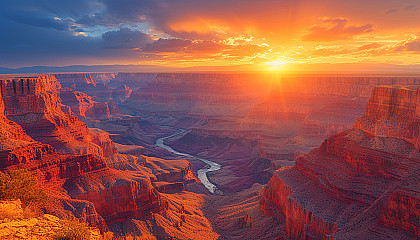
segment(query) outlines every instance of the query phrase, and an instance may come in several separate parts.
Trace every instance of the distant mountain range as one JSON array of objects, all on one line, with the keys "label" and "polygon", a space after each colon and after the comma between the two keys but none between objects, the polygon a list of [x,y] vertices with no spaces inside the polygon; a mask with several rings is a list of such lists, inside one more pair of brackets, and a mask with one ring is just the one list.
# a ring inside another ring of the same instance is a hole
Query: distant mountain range
[{"label": "distant mountain range", "polygon": [[[224,66],[200,66],[184,68],[177,68],[154,65],[72,65],[68,66],[35,66],[16,68],[12,68],[0,67],[0,74],[13,74],[46,73],[80,72],[198,72],[203,71],[207,72],[212,71],[260,71],[265,67],[262,65],[246,65]],[[292,69],[297,72],[361,72],[384,73],[420,73],[420,65],[404,65],[382,64],[359,64],[355,63],[343,64],[324,64],[289,64],[287,69]]]}]

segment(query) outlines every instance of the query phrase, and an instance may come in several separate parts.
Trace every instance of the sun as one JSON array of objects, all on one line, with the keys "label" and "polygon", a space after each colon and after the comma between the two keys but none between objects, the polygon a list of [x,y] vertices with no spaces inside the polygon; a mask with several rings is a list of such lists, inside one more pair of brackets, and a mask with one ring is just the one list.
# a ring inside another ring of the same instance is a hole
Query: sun
[{"label": "sun", "polygon": [[275,60],[277,61],[272,61],[264,63],[268,66],[267,69],[269,71],[281,71],[285,70],[285,65],[286,65],[290,62],[283,60]]}]

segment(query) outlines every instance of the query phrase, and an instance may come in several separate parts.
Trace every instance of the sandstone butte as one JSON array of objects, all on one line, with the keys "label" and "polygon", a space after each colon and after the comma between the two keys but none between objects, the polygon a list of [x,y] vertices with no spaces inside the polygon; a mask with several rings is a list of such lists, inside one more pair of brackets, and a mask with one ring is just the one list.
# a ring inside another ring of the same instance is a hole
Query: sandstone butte
[{"label": "sandstone butte", "polygon": [[[75,116],[66,114],[60,108],[56,92],[60,85],[54,76],[26,77],[7,79],[0,79],[0,171],[24,168],[36,174],[38,183],[49,195],[49,202],[44,212],[63,218],[77,218],[82,222],[86,222],[91,226],[99,228],[103,233],[110,225],[118,223],[129,224],[129,219],[152,216],[156,219],[155,213],[161,214],[164,222],[172,221],[164,218],[174,215],[180,217],[184,214],[177,209],[182,205],[177,198],[173,203],[155,188],[163,191],[184,190],[184,183],[195,182],[196,180],[191,171],[191,164],[184,160],[165,161],[157,158],[148,159],[144,156],[136,156],[117,154],[115,146],[106,133],[100,130],[89,131],[88,127]],[[196,214],[198,206],[194,205],[188,214],[203,223],[200,231],[212,239],[215,235],[206,219]],[[126,170],[125,165],[135,165],[139,171],[125,171],[109,168],[108,164]],[[128,228],[134,231],[143,223],[141,221]],[[184,225],[197,228],[194,222]],[[139,231],[154,231],[147,228]],[[190,236],[197,237],[198,232]],[[174,228],[172,223],[167,228]],[[175,229],[182,236],[187,236]],[[159,233],[168,236],[165,232]],[[128,163],[129,158],[132,162]]]},{"label": "sandstone butte", "polygon": [[325,140],[320,147],[297,159],[294,167],[283,167],[276,171],[265,188],[259,207],[268,215],[276,216],[284,227],[280,237],[285,234],[291,239],[418,239],[420,235],[420,154],[419,150],[420,88],[395,86],[379,86],[374,88],[364,115],[355,121],[353,128],[332,136]]}]

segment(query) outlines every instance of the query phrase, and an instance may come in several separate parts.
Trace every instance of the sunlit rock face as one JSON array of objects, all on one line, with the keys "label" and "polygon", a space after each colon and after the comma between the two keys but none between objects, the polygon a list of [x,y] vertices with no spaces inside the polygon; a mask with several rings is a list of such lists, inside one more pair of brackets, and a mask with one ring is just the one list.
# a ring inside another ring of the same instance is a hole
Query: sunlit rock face
[{"label": "sunlit rock face", "polygon": [[146,178],[137,178],[129,174],[114,170],[108,170],[99,172],[95,174],[82,175],[80,178],[70,179],[65,183],[64,188],[68,191],[70,196],[77,199],[90,201],[94,204],[97,211],[105,220],[109,224],[119,222],[123,222],[128,218],[140,218],[155,213],[161,213],[168,209],[168,203],[151,184],[150,179]]},{"label": "sunlit rock face", "polygon": [[[108,228],[106,224],[117,222],[124,222],[126,218],[142,217],[150,214],[163,212],[168,208],[167,202],[152,185],[148,175],[126,173],[108,168],[104,158],[98,158],[92,155],[59,155],[53,147],[33,140],[26,134],[27,144],[13,145],[8,143],[12,139],[2,139],[0,144],[4,150],[0,151],[0,170],[5,171],[25,168],[37,175],[39,187],[44,188],[50,196],[50,204],[46,207],[46,211],[65,218],[76,217],[83,221],[104,231]],[[165,180],[183,180],[188,175],[195,179],[190,172],[189,164],[184,170],[180,170],[178,175],[172,175],[166,168],[161,174]],[[11,130],[22,131],[21,137],[26,135],[15,123],[16,129],[8,128]],[[118,192],[119,196],[118,202],[115,197]],[[176,191],[181,190],[177,187]]]},{"label": "sunlit rock face", "polygon": [[108,119],[114,116],[119,116],[120,112],[117,104],[113,102],[98,102],[93,100],[92,97],[84,93],[76,91],[71,91],[70,89],[66,89],[60,92],[60,96],[61,102],[64,106],[63,112],[68,106],[71,112],[76,115],[82,119],[90,118],[93,119]]},{"label": "sunlit rock face", "polygon": [[5,113],[6,117],[20,125],[26,132],[30,136],[34,139],[43,143],[51,145],[60,152],[64,154],[94,154],[100,156],[104,155],[102,148],[91,140],[98,137],[90,132],[86,124],[82,122],[74,115],[65,114],[61,109],[56,92],[58,92],[57,87],[60,86],[54,76],[42,76],[40,77],[18,78],[0,80],[5,109]]},{"label": "sunlit rock face", "polygon": [[[418,237],[420,216],[416,205],[419,199],[419,184],[420,154],[414,141],[409,141],[400,134],[377,134],[377,132],[387,132],[395,126],[403,129],[414,122],[417,89],[413,90],[396,86],[376,87],[373,91],[365,115],[357,120],[354,128],[332,136],[324,141],[320,147],[297,159],[294,167],[284,167],[276,171],[266,187],[259,206],[267,214],[276,216],[285,222],[285,232],[292,239],[381,239],[387,237],[393,239],[409,239]],[[374,120],[382,119],[392,120],[393,125],[381,125]]]},{"label": "sunlit rock face", "polygon": [[[165,160],[157,157],[137,156],[116,153],[116,145],[110,140],[108,132],[93,128],[89,128],[75,116],[62,112],[62,105],[65,101],[79,107],[79,115],[84,114],[86,118],[99,119],[107,119],[114,116],[119,112],[116,103],[108,103],[104,106],[94,100],[84,93],[69,91],[69,97],[60,102],[57,94],[64,92],[53,76],[1,79],[0,116],[0,170],[5,171],[26,168],[37,176],[38,183],[49,195],[49,202],[44,211],[63,218],[77,218],[81,221],[97,227],[105,232],[110,224],[121,223],[134,219],[138,222],[157,213],[162,218],[170,218],[165,212],[177,210],[169,210],[169,201],[161,192],[178,193],[184,191],[188,184],[198,182],[191,170],[191,164],[185,160]],[[180,211],[178,218],[186,219],[199,217],[205,225],[196,223],[188,224],[214,235],[208,221],[193,210],[186,216]],[[140,128],[136,124],[139,119],[132,121],[128,115],[128,120],[118,118],[114,121],[126,122],[134,128]],[[164,226],[172,231],[184,231],[173,226],[156,223],[159,227]],[[77,112],[69,106],[67,113]],[[92,102],[100,107],[93,106],[93,110],[89,108]],[[183,202],[174,204],[181,207]],[[14,119],[18,124],[8,119]],[[144,128],[154,128],[148,125]],[[74,155],[62,155],[68,153]]]},{"label": "sunlit rock face", "polygon": [[96,211],[92,203],[80,201],[76,202],[68,197],[61,189],[67,178],[76,178],[83,174],[106,169],[106,163],[102,160],[91,155],[73,156],[57,154],[56,150],[49,145],[44,144],[35,141],[26,134],[19,125],[3,117],[2,130],[6,128],[6,134],[1,136],[0,141],[1,150],[0,153],[0,171],[7,171],[26,168],[37,176],[38,185],[46,191],[49,195],[49,201],[45,209],[46,212],[66,218],[71,218],[78,217],[80,221],[88,223],[92,226],[98,227],[101,231],[105,231],[107,227],[104,220]]},{"label": "sunlit rock face", "polygon": [[415,87],[410,88],[401,86],[383,86],[375,88],[364,115],[355,121],[354,128],[365,130],[377,136],[385,136],[403,139],[413,144],[419,149],[419,139],[420,97],[419,90]]}]

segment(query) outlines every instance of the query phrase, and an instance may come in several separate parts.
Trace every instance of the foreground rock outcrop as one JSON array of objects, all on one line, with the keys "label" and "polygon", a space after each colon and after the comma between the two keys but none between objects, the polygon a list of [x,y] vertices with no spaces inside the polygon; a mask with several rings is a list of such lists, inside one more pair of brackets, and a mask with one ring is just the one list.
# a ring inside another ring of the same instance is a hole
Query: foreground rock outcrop
[{"label": "foreground rock outcrop", "polygon": [[[0,201],[0,238],[3,239],[56,239],[65,236],[69,236],[70,234],[66,235],[66,232],[77,231],[80,231],[80,229],[73,228],[75,223],[72,223],[68,221],[63,221],[59,218],[55,216],[47,214],[44,214],[37,216],[32,213],[35,216],[30,216],[31,214],[22,209],[21,204],[19,200],[15,201]],[[102,239],[99,229],[91,227],[89,228],[83,228],[87,232],[81,233],[79,232],[79,235],[83,236],[90,240],[98,240]]]},{"label": "foreground rock outcrop", "polygon": [[275,216],[285,223],[285,233],[292,239],[412,239],[419,237],[420,215],[417,207],[420,196],[419,184],[420,180],[420,154],[415,140],[418,135],[417,124],[418,90],[399,87],[384,87],[375,87],[364,116],[356,120],[354,128],[335,135],[325,140],[320,147],[297,159],[294,167],[285,167],[276,171],[266,187],[259,206],[266,214]]}]

